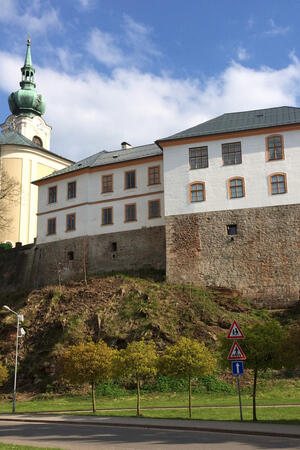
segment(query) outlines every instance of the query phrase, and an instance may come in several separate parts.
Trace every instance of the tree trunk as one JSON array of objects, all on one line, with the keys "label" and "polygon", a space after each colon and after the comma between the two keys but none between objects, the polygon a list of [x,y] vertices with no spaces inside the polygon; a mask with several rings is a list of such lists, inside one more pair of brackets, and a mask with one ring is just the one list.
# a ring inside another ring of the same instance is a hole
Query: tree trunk
[{"label": "tree trunk", "polygon": [[97,412],[96,411],[96,407],[95,394],[95,382],[92,382],[92,397],[93,413]]},{"label": "tree trunk", "polygon": [[188,377],[189,391],[189,418],[193,417],[192,416],[192,397],[191,380],[191,376]]},{"label": "tree trunk", "polygon": [[137,378],[137,416],[140,416],[140,380],[141,379]]},{"label": "tree trunk", "polygon": [[256,410],[256,392],[257,380],[257,376],[258,372],[257,369],[254,369],[254,373],[253,390],[253,421],[257,421]]},{"label": "tree trunk", "polygon": [[141,379],[137,378],[137,416],[140,416],[140,380]]}]

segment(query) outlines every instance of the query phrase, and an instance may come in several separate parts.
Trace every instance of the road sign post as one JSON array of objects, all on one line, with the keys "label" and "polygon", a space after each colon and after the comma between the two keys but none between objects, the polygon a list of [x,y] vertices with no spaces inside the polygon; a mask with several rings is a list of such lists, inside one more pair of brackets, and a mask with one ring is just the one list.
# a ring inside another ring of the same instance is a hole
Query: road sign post
[{"label": "road sign post", "polygon": [[240,416],[240,420],[243,421],[242,404],[241,400],[240,381],[240,375],[244,375],[244,370],[243,361],[246,360],[246,356],[240,346],[236,340],[245,338],[245,337],[241,329],[235,320],[231,323],[231,327],[227,336],[227,339],[235,339],[232,345],[229,353],[227,359],[231,361],[232,367],[232,374],[236,377],[239,400]]}]

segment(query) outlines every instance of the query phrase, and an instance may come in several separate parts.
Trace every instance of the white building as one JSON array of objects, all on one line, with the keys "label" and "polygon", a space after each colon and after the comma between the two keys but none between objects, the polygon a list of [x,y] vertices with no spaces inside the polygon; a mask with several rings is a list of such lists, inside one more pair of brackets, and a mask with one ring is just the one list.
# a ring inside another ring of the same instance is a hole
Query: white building
[{"label": "white building", "polygon": [[48,176],[35,182],[39,187],[38,226],[38,244],[79,237],[122,232],[164,225],[163,168],[161,150],[154,144],[137,147],[131,147],[123,142],[123,149],[110,152],[103,151]]},{"label": "white building", "polygon": [[163,151],[164,171],[164,190],[166,233],[166,255],[167,275],[169,280],[187,282],[206,286],[232,288],[244,295],[266,302],[281,299],[282,303],[299,298],[300,271],[300,108],[281,107],[260,110],[226,114],[166,138],[156,141]]}]

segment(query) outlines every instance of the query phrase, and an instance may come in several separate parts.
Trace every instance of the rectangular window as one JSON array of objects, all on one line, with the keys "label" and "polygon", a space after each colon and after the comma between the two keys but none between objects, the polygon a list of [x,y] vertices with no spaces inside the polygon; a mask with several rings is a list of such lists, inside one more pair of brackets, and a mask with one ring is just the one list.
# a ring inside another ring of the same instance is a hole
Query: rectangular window
[{"label": "rectangular window", "polygon": [[277,136],[271,136],[267,138],[267,157],[268,161],[285,159],[284,158],[283,151],[283,143],[282,136],[281,135]]},{"label": "rectangular window", "polygon": [[50,218],[52,219],[48,219],[47,230],[47,234],[49,235],[56,234],[56,218]]},{"label": "rectangular window", "polygon": [[109,208],[103,208],[102,211],[102,225],[108,225],[113,224],[113,208],[111,207],[107,207]]},{"label": "rectangular window", "polygon": [[277,174],[270,176],[271,194],[273,195],[278,194],[282,194],[287,192],[287,189],[286,178],[285,174]]},{"label": "rectangular window", "polygon": [[201,182],[202,183],[194,183],[190,185],[190,201],[193,202],[198,202],[205,201],[205,184]]},{"label": "rectangular window", "polygon": [[136,204],[127,204],[129,205],[125,205],[125,222],[134,221],[136,220]]},{"label": "rectangular window", "polygon": [[222,152],[223,164],[226,165],[240,164],[242,162],[241,151],[241,143],[239,142],[234,142],[236,143],[232,143],[222,144]]},{"label": "rectangular window", "polygon": [[151,185],[160,184],[160,166],[155,166],[153,167],[149,167],[148,170],[148,184]]},{"label": "rectangular window", "polygon": [[103,175],[102,178],[102,193],[113,192],[113,175],[111,174],[109,175]]},{"label": "rectangular window", "polygon": [[49,203],[53,203],[57,202],[57,186],[52,186],[54,187],[49,187],[48,190],[48,201]]},{"label": "rectangular window", "polygon": [[133,171],[129,171],[125,172],[125,189],[135,188],[136,186],[136,175],[135,170],[131,170]]},{"label": "rectangular window", "polygon": [[244,179],[242,178],[235,178],[229,180],[229,198],[240,198],[245,196],[245,192]]},{"label": "rectangular window", "polygon": [[233,235],[237,235],[237,225],[235,224],[229,224],[231,225],[227,225],[227,234],[232,236]]},{"label": "rectangular window", "polygon": [[207,168],[208,166],[208,148],[209,147],[205,146],[204,147],[190,148],[189,151],[189,157],[190,169],[194,169]]},{"label": "rectangular window", "polygon": [[152,200],[148,202],[149,214],[149,219],[154,218],[156,218],[161,217],[160,206],[160,200]]},{"label": "rectangular window", "polygon": [[71,213],[73,214],[68,214],[66,217],[66,231],[74,231],[75,229],[76,221],[75,217],[75,213]]},{"label": "rectangular window", "polygon": [[68,182],[68,187],[67,198],[69,199],[76,198],[76,182],[70,182],[69,184]]}]

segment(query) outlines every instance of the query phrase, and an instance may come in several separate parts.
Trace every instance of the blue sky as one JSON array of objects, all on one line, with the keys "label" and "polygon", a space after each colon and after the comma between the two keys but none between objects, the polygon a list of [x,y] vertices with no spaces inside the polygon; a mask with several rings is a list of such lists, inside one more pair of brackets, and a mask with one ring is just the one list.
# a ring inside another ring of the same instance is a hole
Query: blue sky
[{"label": "blue sky", "polygon": [[138,145],[151,142],[226,112],[284,105],[298,105],[300,92],[300,42],[299,38],[300,0],[266,0],[260,1],[220,0],[1,0],[0,31],[0,63],[3,71],[0,80],[0,104],[1,122],[9,115],[7,99],[10,92],[17,89],[28,36],[32,39],[32,55],[36,73],[37,90],[46,96],[47,109],[44,119],[53,127],[51,150],[75,160],[80,159],[103,149],[112,150],[119,148],[123,140]]}]

